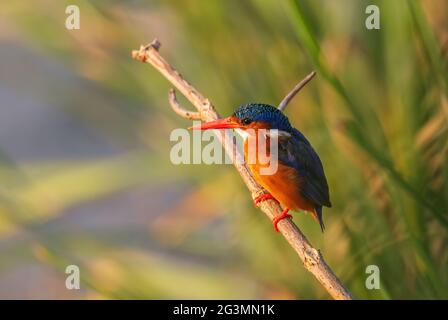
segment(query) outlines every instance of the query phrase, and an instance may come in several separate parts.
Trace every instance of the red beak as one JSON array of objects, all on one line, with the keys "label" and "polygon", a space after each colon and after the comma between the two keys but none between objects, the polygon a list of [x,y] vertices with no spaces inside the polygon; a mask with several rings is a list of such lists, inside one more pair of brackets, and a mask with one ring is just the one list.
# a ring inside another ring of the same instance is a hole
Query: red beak
[{"label": "red beak", "polygon": [[239,124],[238,120],[237,118],[232,116],[233,117],[229,117],[205,123],[203,123],[199,125],[191,127],[188,129],[194,130],[198,130],[219,129],[241,128],[243,127],[243,126]]}]

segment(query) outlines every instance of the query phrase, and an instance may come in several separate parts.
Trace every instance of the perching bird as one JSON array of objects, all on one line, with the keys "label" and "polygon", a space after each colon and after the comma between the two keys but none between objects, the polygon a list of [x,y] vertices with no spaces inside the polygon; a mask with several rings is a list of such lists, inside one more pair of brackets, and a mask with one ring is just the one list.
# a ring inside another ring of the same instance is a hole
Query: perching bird
[{"label": "perching bird", "polygon": [[[293,218],[288,214],[289,210],[297,211],[302,210],[310,212],[315,220],[319,223],[323,232],[324,230],[322,211],[323,206],[331,207],[328,185],[320,158],[302,133],[291,125],[287,117],[278,109],[270,105],[250,103],[239,107],[232,116],[203,124],[191,128],[199,130],[234,128],[245,138],[244,147],[244,155],[247,163],[248,156],[248,140],[249,134],[258,134],[258,129],[266,129],[266,133],[271,129],[278,129],[278,168],[275,174],[269,175],[260,174],[260,169],[264,166],[258,162],[258,156],[254,164],[247,164],[256,181],[270,193],[261,195],[255,200],[255,204],[268,199],[275,199],[284,207],[284,211],[273,220],[274,229],[278,231],[277,223],[285,218]],[[265,137],[266,149],[269,153],[269,133]],[[255,139],[260,139],[261,135],[257,135]]]}]

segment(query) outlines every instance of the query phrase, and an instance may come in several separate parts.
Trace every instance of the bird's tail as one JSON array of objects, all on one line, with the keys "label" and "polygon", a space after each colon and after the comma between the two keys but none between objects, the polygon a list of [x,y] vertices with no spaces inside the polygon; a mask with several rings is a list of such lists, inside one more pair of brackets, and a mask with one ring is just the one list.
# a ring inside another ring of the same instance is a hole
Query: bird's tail
[{"label": "bird's tail", "polygon": [[317,206],[312,213],[313,218],[319,223],[322,231],[323,233],[325,229],[325,227],[323,220],[322,211],[322,206]]}]

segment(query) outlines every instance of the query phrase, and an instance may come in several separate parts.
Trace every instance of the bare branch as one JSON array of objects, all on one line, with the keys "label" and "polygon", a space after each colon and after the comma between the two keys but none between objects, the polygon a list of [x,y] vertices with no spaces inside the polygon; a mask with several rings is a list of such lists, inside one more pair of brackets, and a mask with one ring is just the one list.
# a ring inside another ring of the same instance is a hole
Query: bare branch
[{"label": "bare branch", "polygon": [[317,72],[313,71],[295,86],[285,97],[281,102],[278,107],[279,110],[283,111],[289,103],[295,96],[307,83],[311,81],[316,74],[316,73]]},{"label": "bare branch", "polygon": [[[319,250],[315,249],[296,225],[289,219],[284,219],[279,222],[278,226],[281,233],[298,255],[307,270],[312,273],[315,277],[333,298],[347,300],[352,299],[350,292],[346,289],[327,264],[324,259]],[[208,99],[205,99],[203,95],[192,86],[170,65],[160,55],[158,51],[161,43],[153,41],[149,46],[141,46],[139,50],[132,51],[132,57],[137,60],[149,63],[172,83],[177,89],[183,93],[186,97],[196,108],[199,112],[203,121],[211,121],[221,118],[215,109]],[[234,161],[234,165],[251,193],[253,199],[263,193],[263,189],[255,180],[246,166],[238,161]],[[229,155],[237,153],[236,156],[230,156],[231,159],[237,159],[241,157],[240,151],[236,148],[235,142],[226,130],[216,130],[218,138]],[[259,206],[271,221],[277,216],[281,214],[282,209],[276,201],[270,200],[260,202]]]},{"label": "bare branch", "polygon": [[194,120],[200,120],[201,116],[200,112],[189,111],[183,108],[178,102],[176,98],[176,94],[174,89],[172,87],[169,91],[168,98],[170,104],[174,112],[176,113],[180,116],[187,119]]}]

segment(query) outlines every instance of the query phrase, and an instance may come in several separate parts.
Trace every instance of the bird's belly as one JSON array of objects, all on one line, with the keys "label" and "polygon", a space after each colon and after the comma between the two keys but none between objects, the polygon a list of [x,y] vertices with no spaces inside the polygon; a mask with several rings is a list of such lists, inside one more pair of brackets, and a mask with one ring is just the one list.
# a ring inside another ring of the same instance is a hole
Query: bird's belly
[{"label": "bird's belly", "polygon": [[278,163],[278,170],[273,175],[260,175],[260,167],[256,164],[248,164],[249,168],[257,181],[276,199],[284,206],[292,210],[297,211],[299,210],[314,211],[314,205],[307,199],[303,197],[300,191],[302,181],[295,169]]}]

